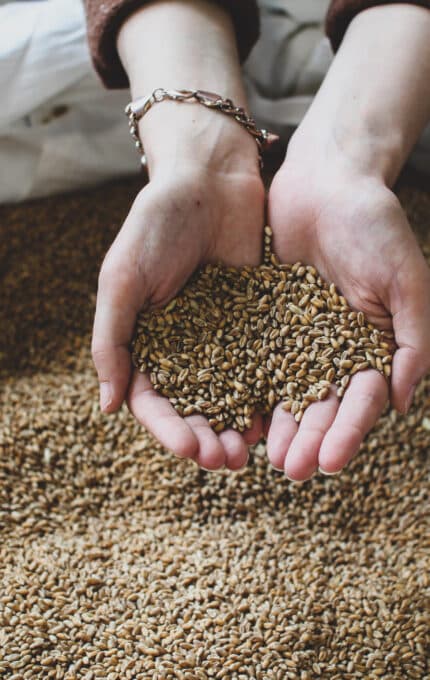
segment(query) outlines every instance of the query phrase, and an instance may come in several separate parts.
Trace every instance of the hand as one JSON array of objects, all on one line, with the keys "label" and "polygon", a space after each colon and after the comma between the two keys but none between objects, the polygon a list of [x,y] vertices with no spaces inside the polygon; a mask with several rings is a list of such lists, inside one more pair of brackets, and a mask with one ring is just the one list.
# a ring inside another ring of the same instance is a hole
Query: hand
[{"label": "hand", "polygon": [[[299,261],[316,266],[325,279],[335,283],[352,306],[365,312],[371,322],[380,328],[394,329],[398,349],[394,357],[391,385],[391,399],[398,411],[405,413],[409,408],[416,385],[430,367],[430,272],[398,200],[381,180],[332,165],[325,159],[312,158],[312,170],[304,160],[303,148],[299,145],[291,153],[275,177],[269,195],[269,222],[274,230],[274,249],[283,263]],[[388,389],[385,379],[375,370],[366,370],[353,377],[340,405],[334,391],[327,400],[310,406],[298,427],[291,415],[278,406],[273,415],[268,436],[268,456],[274,466],[283,469],[292,480],[308,479],[318,467],[327,473],[339,472],[357,451],[366,434],[376,422],[386,404]]]},{"label": "hand", "polygon": [[248,454],[247,445],[257,441],[261,433],[261,418],[256,418],[253,429],[242,436],[233,430],[225,431],[218,436],[212,431],[203,415],[195,415],[182,419],[167,400],[153,390],[148,376],[131,369],[129,346],[138,312],[144,307],[162,305],[175,295],[198,266],[210,261],[222,261],[229,265],[257,264],[261,257],[264,198],[264,191],[254,156],[248,169],[238,172],[217,172],[214,168],[202,167],[181,171],[173,176],[162,168],[138,195],[123,226],[106,256],[100,274],[92,350],[101,385],[101,403],[103,410],[110,413],[117,410],[127,394],[127,402],[132,413],[165,446],[179,456],[193,458],[205,469],[216,469],[224,465],[235,470],[246,464]]},{"label": "hand", "polygon": [[[398,201],[390,189],[430,116],[430,11],[408,4],[385,4],[358,13],[350,24],[322,85],[289,145],[287,158],[274,180],[269,196],[269,222],[274,230],[274,244],[280,258],[288,262],[299,260],[315,265],[328,280],[335,282],[351,305],[364,311],[379,328],[393,328],[399,349],[395,354],[392,373],[391,396],[394,406],[403,413],[409,408],[415,386],[430,367],[430,273]],[[318,465],[327,473],[339,472],[358,449],[365,435],[376,421],[385,405],[388,391],[384,378],[376,371],[365,371],[354,376],[340,406],[334,394],[325,402],[309,406],[298,428],[290,415],[277,408],[274,413],[268,439],[268,455],[274,466],[283,468],[289,477],[299,481],[310,477]],[[408,45],[408,50],[398,50],[398,44]]]},{"label": "hand", "polygon": [[[178,455],[192,457],[204,468],[216,469],[224,465],[236,470],[247,462],[247,444],[257,441],[261,432],[261,419],[256,418],[252,430],[242,436],[231,430],[216,436],[203,416],[195,415],[182,420],[169,402],[153,391],[148,377],[131,370],[129,346],[138,312],[145,306],[162,305],[175,295],[198,266],[215,259],[234,265],[259,263],[264,207],[264,191],[258,169],[256,143],[235,120],[199,105],[165,101],[153,107],[140,121],[139,130],[149,164],[150,182],[137,197],[123,226],[105,259],[100,275],[93,339],[93,354],[101,385],[101,403],[106,412],[118,410],[125,397],[131,411],[164,445]],[[159,87],[201,89],[217,92],[246,107],[246,99],[241,77],[234,27],[229,12],[208,0],[162,0],[146,4],[130,14],[119,31],[117,42],[119,55],[129,78],[133,99]]]}]

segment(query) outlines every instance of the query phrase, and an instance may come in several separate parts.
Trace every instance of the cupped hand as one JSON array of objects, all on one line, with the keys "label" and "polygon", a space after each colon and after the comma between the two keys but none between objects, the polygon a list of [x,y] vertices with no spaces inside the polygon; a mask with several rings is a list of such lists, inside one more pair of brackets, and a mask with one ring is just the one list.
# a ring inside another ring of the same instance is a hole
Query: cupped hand
[{"label": "cupped hand", "polygon": [[182,169],[173,173],[161,172],[144,187],[135,200],[129,214],[104,260],[100,274],[92,345],[93,359],[99,376],[101,407],[107,413],[115,412],[126,398],[130,411],[166,447],[179,456],[192,458],[202,467],[213,470],[225,465],[231,469],[238,469],[247,463],[248,445],[256,442],[261,434],[261,418],[255,417],[253,428],[242,436],[233,430],[227,430],[216,436],[203,416],[197,415],[181,418],[169,402],[153,390],[148,376],[132,368],[129,349],[138,313],[143,308],[164,305],[178,292],[198,266],[211,261],[221,261],[230,265],[258,264],[261,254],[264,213],[264,190],[257,168],[243,169],[239,166],[235,171],[221,172],[207,168]]},{"label": "cupped hand", "polygon": [[[430,272],[405,215],[395,195],[377,178],[330,166],[330,162],[290,162],[288,157],[274,179],[269,196],[269,221],[274,233],[274,248],[280,260],[286,263],[298,261],[315,266],[326,280],[334,282],[353,307],[364,312],[377,328],[393,330],[398,348],[394,356],[391,381],[391,402],[400,413],[407,413],[416,385],[430,368]],[[385,407],[389,391],[387,382],[377,370],[367,370],[354,375],[340,404],[334,390],[326,401],[313,404],[307,410],[299,426],[291,415],[278,406],[265,426],[268,437],[268,456],[274,467],[284,470],[289,478],[300,481],[310,478],[318,467],[327,474],[339,472],[356,453],[367,432],[373,427]]]}]

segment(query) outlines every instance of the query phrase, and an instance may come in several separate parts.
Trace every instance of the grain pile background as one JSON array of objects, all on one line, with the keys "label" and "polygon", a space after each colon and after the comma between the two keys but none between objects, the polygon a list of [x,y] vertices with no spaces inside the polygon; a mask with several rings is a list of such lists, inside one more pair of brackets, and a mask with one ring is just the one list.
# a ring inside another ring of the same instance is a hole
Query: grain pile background
[{"label": "grain pile background", "polygon": [[[405,419],[387,412],[359,455],[340,477],[317,477],[301,485],[292,484],[269,466],[263,446],[256,447],[245,472],[207,473],[164,452],[124,410],[116,417],[101,416],[97,401],[97,386],[89,349],[98,267],[138,186],[128,181],[86,194],[0,209],[1,331],[0,466],[0,677],[14,680],[48,678],[123,680],[128,679],[270,679],[429,678],[430,558],[429,450],[430,446],[430,379],[421,387],[412,413]],[[402,190],[402,198],[430,260],[430,195],[410,188]]]}]

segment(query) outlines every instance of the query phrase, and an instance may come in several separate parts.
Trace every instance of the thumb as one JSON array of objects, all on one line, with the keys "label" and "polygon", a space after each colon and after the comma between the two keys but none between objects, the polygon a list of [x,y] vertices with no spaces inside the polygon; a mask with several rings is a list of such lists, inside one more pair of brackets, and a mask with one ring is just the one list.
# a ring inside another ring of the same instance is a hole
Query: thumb
[{"label": "thumb", "polygon": [[405,413],[409,410],[417,385],[430,369],[430,272],[420,252],[420,260],[415,262],[412,268],[409,261],[407,273],[399,272],[396,277],[396,285],[392,307],[393,323],[396,342],[399,348],[394,355],[391,382],[393,406],[401,413]]},{"label": "thumb", "polygon": [[111,413],[118,410],[124,400],[130,379],[131,371],[131,360],[129,350],[129,345],[133,332],[137,314],[141,306],[136,297],[137,287],[134,273],[121,264],[121,260],[114,264],[111,260],[103,264],[100,274],[92,342],[92,354],[100,385],[100,405],[103,412]]},{"label": "thumb", "polygon": [[97,372],[100,385],[100,405],[103,412],[112,413],[119,409],[126,395],[131,376],[131,361],[129,346],[133,333],[138,313],[145,303],[145,289],[142,262],[143,239],[141,226],[145,221],[149,183],[138,195],[132,205],[129,213],[107,254],[104,260],[99,274],[97,298],[92,340],[92,356]]}]

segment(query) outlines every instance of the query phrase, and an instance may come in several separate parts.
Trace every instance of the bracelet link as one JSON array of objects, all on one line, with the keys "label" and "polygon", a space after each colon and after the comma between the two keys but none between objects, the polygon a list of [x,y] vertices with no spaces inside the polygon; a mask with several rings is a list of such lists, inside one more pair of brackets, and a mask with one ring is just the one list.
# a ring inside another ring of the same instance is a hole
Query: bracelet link
[{"label": "bracelet link", "polygon": [[195,97],[198,102],[210,108],[217,107],[221,106],[223,102],[232,101],[230,100],[224,100],[218,94],[206,91],[200,90],[195,91]]},{"label": "bracelet link", "polygon": [[138,122],[149,110],[153,105],[166,99],[179,102],[194,101],[208,108],[215,109],[233,118],[255,139],[257,145],[260,170],[263,166],[262,154],[265,149],[278,139],[277,135],[270,133],[266,130],[258,128],[253,118],[248,115],[243,107],[236,107],[231,99],[225,98],[216,93],[202,90],[167,90],[163,88],[157,88],[148,96],[139,98],[129,103],[124,110],[128,118],[130,133],[137,149],[141,154],[141,165],[147,167],[146,158],[138,130]]}]

